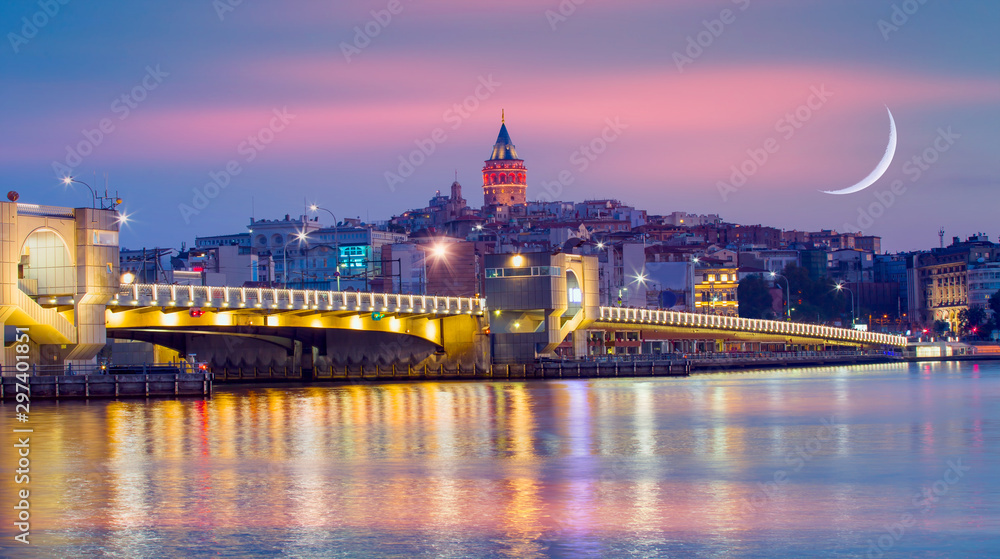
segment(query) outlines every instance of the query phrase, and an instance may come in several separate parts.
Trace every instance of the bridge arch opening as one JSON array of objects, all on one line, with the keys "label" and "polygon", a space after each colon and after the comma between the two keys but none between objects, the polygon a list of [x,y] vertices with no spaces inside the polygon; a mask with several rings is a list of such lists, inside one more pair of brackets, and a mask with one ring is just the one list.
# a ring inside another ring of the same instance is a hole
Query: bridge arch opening
[{"label": "bridge arch opening", "polygon": [[566,274],[567,315],[571,318],[576,316],[582,310],[583,302],[583,291],[581,282],[574,271],[567,269]]},{"label": "bridge arch opening", "polygon": [[22,245],[18,267],[18,279],[25,283],[21,284],[28,289],[31,295],[40,296],[70,296],[76,293],[76,268],[73,256],[64,238],[54,230],[44,226],[31,232]]}]

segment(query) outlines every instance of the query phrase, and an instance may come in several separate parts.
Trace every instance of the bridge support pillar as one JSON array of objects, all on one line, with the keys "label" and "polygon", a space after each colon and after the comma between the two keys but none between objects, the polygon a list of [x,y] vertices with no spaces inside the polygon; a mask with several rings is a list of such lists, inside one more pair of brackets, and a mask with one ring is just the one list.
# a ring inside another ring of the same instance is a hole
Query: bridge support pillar
[{"label": "bridge support pillar", "polygon": [[305,362],[302,368],[302,378],[305,380],[310,380],[316,378],[316,371],[317,363],[320,357],[320,348],[314,345],[310,347],[309,355],[304,357]]},{"label": "bridge support pillar", "polygon": [[569,335],[572,337],[573,343],[574,357],[578,359],[585,359],[588,355],[588,344],[589,332],[586,330],[576,330]]},{"label": "bridge support pillar", "polygon": [[293,340],[289,367],[291,368],[293,375],[303,376],[303,343],[299,340]]}]

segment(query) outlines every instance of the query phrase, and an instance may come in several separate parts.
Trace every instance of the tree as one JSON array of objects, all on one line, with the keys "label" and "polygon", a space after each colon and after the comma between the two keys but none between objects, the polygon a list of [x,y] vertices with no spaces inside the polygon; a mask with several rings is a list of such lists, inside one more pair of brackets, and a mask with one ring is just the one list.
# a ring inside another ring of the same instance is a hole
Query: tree
[{"label": "tree", "polygon": [[967,335],[984,336],[988,337],[989,332],[984,331],[989,321],[989,313],[985,308],[974,306],[961,310],[958,316],[960,330]]},{"label": "tree", "polygon": [[784,277],[788,279],[790,292],[790,307],[794,309],[791,313],[793,321],[808,322],[825,322],[842,317],[849,307],[846,292],[837,290],[835,285],[829,278],[823,278],[816,280],[810,277],[806,269],[790,263],[783,272]]},{"label": "tree", "polygon": [[772,297],[767,282],[757,273],[746,277],[739,282],[737,289],[738,308],[740,317],[758,319],[775,317],[772,307]]},{"label": "tree", "polygon": [[939,336],[943,335],[950,330],[950,326],[948,322],[944,320],[935,320],[932,327],[935,333]]}]

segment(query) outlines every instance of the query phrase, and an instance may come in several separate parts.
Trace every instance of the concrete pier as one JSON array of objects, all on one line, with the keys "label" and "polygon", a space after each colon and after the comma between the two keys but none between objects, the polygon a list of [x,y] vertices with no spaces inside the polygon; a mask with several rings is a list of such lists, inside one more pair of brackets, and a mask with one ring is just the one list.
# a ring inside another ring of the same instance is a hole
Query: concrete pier
[{"label": "concrete pier", "polygon": [[[31,376],[27,377],[32,402],[39,399],[91,399],[165,397],[187,396],[208,397],[212,395],[214,375],[210,373],[162,373],[160,374],[114,374]],[[24,384],[15,377],[0,377],[0,400],[14,400],[18,391],[16,384]]]}]

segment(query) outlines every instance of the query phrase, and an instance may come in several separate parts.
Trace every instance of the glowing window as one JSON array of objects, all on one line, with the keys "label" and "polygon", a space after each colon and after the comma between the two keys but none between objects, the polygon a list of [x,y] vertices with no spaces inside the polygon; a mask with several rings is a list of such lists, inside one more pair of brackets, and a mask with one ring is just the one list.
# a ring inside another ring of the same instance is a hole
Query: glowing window
[{"label": "glowing window", "polygon": [[94,245],[105,246],[118,246],[118,232],[114,231],[96,230],[92,232],[92,242]]}]

